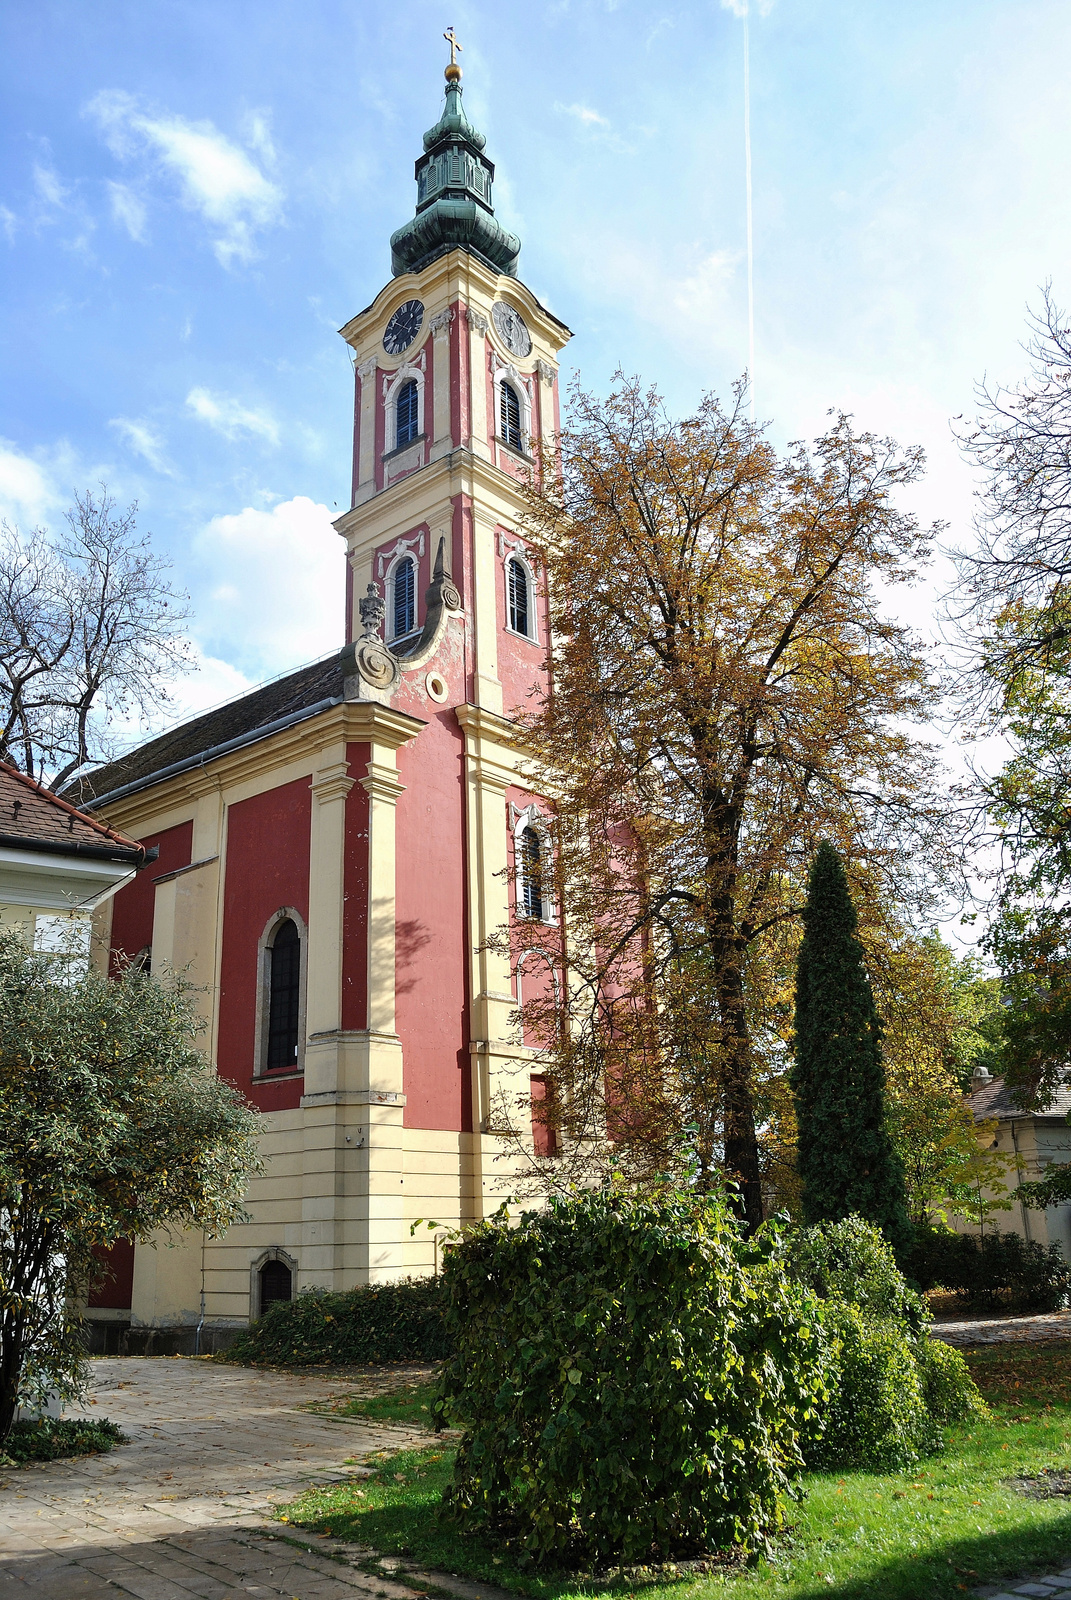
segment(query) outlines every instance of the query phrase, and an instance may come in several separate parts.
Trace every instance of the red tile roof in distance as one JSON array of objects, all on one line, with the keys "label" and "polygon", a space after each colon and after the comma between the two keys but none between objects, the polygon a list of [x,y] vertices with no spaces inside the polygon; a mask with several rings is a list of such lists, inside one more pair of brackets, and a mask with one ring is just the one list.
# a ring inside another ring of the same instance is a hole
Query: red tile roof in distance
[{"label": "red tile roof in distance", "polygon": [[145,847],[89,816],[7,763],[0,762],[0,843],[10,848],[44,849],[57,853],[90,854],[140,862],[145,857]]}]

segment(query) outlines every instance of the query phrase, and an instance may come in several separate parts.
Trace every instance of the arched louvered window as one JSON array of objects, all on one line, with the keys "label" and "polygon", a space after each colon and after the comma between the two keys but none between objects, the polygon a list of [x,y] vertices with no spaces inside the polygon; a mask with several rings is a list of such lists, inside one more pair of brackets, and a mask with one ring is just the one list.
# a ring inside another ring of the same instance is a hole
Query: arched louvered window
[{"label": "arched louvered window", "polygon": [[505,381],[500,384],[500,433],[503,440],[517,451],[524,451],[521,426],[522,412],[519,396],[513,386]]},{"label": "arched louvered window", "polygon": [[419,431],[418,387],[416,381],[411,379],[402,386],[396,401],[396,448],[400,448],[416,439]]},{"label": "arched louvered window", "polygon": [[520,846],[522,854],[521,877],[523,911],[526,916],[540,918],[543,913],[542,868],[542,845],[538,833],[530,826],[524,829],[520,837]]},{"label": "arched louvered window", "polygon": [[276,927],[269,954],[269,1006],[266,1069],[293,1068],[298,1064],[301,944],[297,926],[287,917]]},{"label": "arched louvered window", "polygon": [[531,614],[528,573],[523,563],[516,558],[510,558],[507,567],[509,623],[512,630],[526,637],[531,637]]},{"label": "arched louvered window", "polygon": [[406,557],[400,561],[394,570],[392,584],[393,607],[392,612],[392,638],[402,639],[414,630],[416,617],[415,608],[415,563],[412,558]]},{"label": "arched louvered window", "polygon": [[274,1302],[290,1302],[293,1297],[293,1283],[291,1269],[285,1262],[277,1259],[267,1261],[260,1270],[260,1312],[262,1316]]}]

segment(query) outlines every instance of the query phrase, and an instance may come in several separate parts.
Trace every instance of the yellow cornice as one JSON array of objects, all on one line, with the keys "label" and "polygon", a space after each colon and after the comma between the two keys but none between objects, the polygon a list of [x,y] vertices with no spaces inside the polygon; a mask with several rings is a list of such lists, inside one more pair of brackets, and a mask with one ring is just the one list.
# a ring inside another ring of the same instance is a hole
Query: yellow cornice
[{"label": "yellow cornice", "polygon": [[[340,536],[352,541],[351,550],[387,542],[395,532],[405,532],[434,516],[437,503],[444,512],[458,494],[468,494],[472,499],[499,500],[503,505],[515,507],[510,523],[517,524],[523,511],[523,493],[517,480],[467,447],[459,446],[448,454],[428,464],[341,515],[332,525]],[[412,505],[422,508],[418,516],[409,515]],[[359,529],[363,533],[360,541],[354,536]]]},{"label": "yellow cornice", "polygon": [[420,734],[426,722],[374,701],[342,702],[315,715],[188,770],[155,782],[148,780],[145,786],[109,805],[103,814],[109,819],[122,816],[129,827],[142,827],[160,813],[180,808],[208,790],[230,789],[329,747],[352,743],[369,743],[393,752]]}]

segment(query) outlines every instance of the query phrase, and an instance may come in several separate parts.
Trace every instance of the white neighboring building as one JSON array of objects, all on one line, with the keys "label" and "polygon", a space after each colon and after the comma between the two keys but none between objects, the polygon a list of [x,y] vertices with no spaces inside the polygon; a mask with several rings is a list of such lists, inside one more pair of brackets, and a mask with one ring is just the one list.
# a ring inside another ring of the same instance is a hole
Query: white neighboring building
[{"label": "white neighboring building", "polygon": [[47,947],[54,939],[60,925],[75,920],[84,925],[87,951],[91,913],[131,879],[151,857],[145,847],[91,818],[8,764],[0,762],[0,926],[18,926],[32,944]]},{"label": "white neighboring building", "polygon": [[[1052,1106],[1043,1112],[1022,1110],[1015,1104],[1002,1077],[994,1077],[982,1069],[975,1076],[967,1102],[977,1121],[995,1120],[997,1124],[995,1146],[1007,1154],[1020,1156],[1024,1183],[1043,1177],[1049,1165],[1071,1163],[1071,1124],[1066,1120],[1071,1109],[1071,1087],[1061,1087]],[[1015,1232],[1042,1245],[1058,1242],[1066,1259],[1071,1261],[1071,1201],[1039,1212],[1013,1200],[1012,1210],[992,1212],[986,1228],[1001,1232]],[[977,1232],[977,1225],[962,1217],[953,1217],[952,1221],[958,1232]],[[1010,1189],[1015,1189],[1015,1174],[1011,1171],[1007,1180]]]}]

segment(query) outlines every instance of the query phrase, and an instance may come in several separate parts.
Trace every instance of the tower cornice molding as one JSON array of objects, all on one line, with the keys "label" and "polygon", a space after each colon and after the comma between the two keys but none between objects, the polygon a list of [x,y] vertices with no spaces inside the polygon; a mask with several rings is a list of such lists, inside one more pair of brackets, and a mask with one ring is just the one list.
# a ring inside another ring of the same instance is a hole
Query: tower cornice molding
[{"label": "tower cornice molding", "polygon": [[350,541],[352,550],[375,547],[445,513],[459,494],[469,496],[481,518],[490,520],[500,512],[513,525],[523,514],[523,496],[516,478],[463,445],[432,462],[344,513],[332,524],[339,536]]}]

